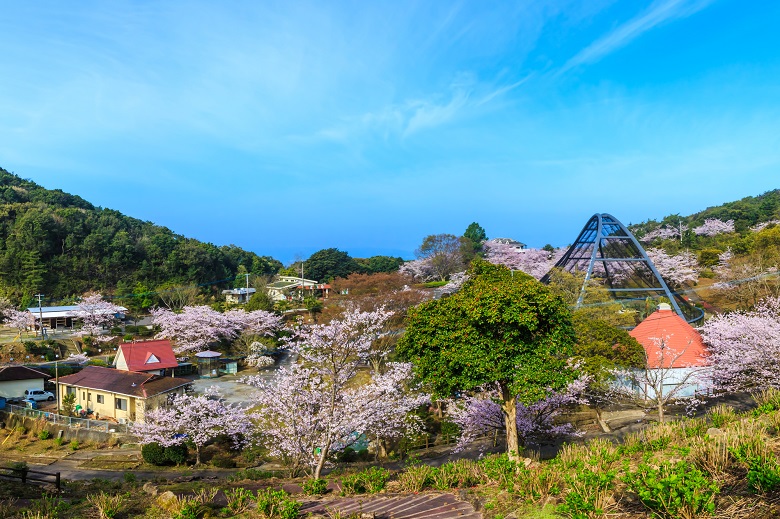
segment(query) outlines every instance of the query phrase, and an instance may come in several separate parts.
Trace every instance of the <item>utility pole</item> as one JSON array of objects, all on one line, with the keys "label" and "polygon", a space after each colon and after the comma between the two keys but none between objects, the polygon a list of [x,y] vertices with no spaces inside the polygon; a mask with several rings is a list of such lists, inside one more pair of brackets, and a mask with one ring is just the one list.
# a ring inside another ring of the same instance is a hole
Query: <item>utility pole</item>
[{"label": "utility pole", "polygon": [[42,318],[42,299],[44,296],[44,294],[37,294],[32,297],[36,297],[38,299],[39,307],[39,317],[40,321],[41,337],[43,339],[45,339],[45,333]]},{"label": "utility pole", "polygon": [[249,278],[250,274],[248,273],[243,274],[246,276],[246,288],[245,299],[245,303],[248,303],[249,299]]}]

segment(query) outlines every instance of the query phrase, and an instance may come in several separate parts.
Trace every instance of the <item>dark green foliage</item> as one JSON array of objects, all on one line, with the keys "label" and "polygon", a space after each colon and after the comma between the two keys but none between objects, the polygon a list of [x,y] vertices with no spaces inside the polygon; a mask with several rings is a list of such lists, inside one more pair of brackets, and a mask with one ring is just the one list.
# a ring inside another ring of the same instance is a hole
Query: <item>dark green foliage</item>
[{"label": "dark green foliage", "polygon": [[262,257],[232,245],[219,247],[177,235],[168,229],[132,218],[113,210],[96,207],[80,198],[57,190],[47,190],[30,181],[24,180],[0,168],[0,262],[0,283],[6,288],[7,296],[17,300],[42,290],[50,300],[94,290],[113,290],[123,283],[122,298],[116,301],[135,311],[148,307],[154,296],[144,291],[145,287],[166,283],[191,284],[220,280],[234,277],[239,265],[244,265],[252,274],[267,275],[275,274],[283,265],[271,257]]},{"label": "dark green foliage", "polygon": [[165,448],[155,442],[144,444],[141,449],[142,457],[146,463],[159,466],[168,465],[168,460],[165,455]]},{"label": "dark green foliage", "polygon": [[342,495],[351,494],[374,493],[380,492],[384,488],[386,483],[390,476],[389,470],[379,467],[373,466],[356,474],[345,476],[341,479],[342,489]]},{"label": "dark green foliage", "polygon": [[181,465],[186,463],[188,458],[188,447],[184,444],[178,444],[180,445],[175,445],[164,448],[166,460],[176,465]]},{"label": "dark green foliage", "polygon": [[232,457],[223,454],[219,454],[214,456],[209,462],[214,466],[220,468],[233,468],[237,465],[235,461]]},{"label": "dark green foliage", "polygon": [[694,517],[705,513],[712,514],[716,508],[714,500],[719,491],[719,487],[703,473],[684,460],[676,463],[664,462],[657,468],[644,463],[640,464],[636,471],[627,471],[623,479],[629,490],[636,493],[643,505],[660,517],[672,519],[682,517]]},{"label": "dark green foliage", "polygon": [[185,444],[164,447],[155,442],[143,445],[141,451],[142,457],[146,463],[158,466],[164,466],[172,464],[180,465],[186,463],[187,460],[188,450]]},{"label": "dark green foliage", "polygon": [[357,262],[346,253],[335,248],[330,248],[318,251],[311,255],[309,259],[304,262],[304,276],[308,279],[312,279],[321,282],[326,282],[338,277],[345,278],[350,274],[361,270]]},{"label": "dark green foliage", "polygon": [[51,438],[51,432],[46,429],[42,430],[38,433],[38,438],[41,440],[46,440],[50,438]]},{"label": "dark green foliage", "polygon": [[255,294],[254,293],[244,307],[246,311],[264,310],[270,312],[274,311],[274,301],[268,293],[267,290],[258,290]]},{"label": "dark green foliage", "polygon": [[360,268],[359,272],[368,274],[379,273],[391,273],[396,271],[405,261],[400,257],[380,256],[382,255],[365,258],[355,258],[355,261]]},{"label": "dark green foliage", "polygon": [[573,320],[576,336],[576,343],[574,347],[574,354],[584,360],[583,370],[595,378],[597,383],[604,382],[610,370],[616,367],[635,368],[644,367],[646,361],[644,348],[627,331],[602,320],[590,319],[585,316],[576,316]]},{"label": "dark green foliage", "polygon": [[327,491],[327,480],[323,479],[308,479],[302,483],[302,488],[305,493],[309,495],[324,495]]},{"label": "dark green foliage", "polygon": [[574,334],[568,310],[562,300],[533,278],[516,273],[513,277],[508,269],[478,259],[471,265],[469,280],[460,291],[447,298],[424,303],[410,310],[406,332],[398,344],[398,353],[415,364],[416,371],[438,396],[449,397],[459,390],[470,390],[492,382],[504,383],[527,404],[546,396],[548,388],[559,389],[571,380],[571,374],[567,368],[567,359],[571,356]]}]

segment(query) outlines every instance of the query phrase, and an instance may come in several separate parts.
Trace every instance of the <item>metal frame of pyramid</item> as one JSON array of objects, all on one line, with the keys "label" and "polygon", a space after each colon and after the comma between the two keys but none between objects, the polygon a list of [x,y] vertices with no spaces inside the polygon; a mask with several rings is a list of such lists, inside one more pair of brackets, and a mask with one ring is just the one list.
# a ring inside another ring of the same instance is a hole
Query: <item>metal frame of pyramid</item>
[{"label": "metal frame of pyramid", "polygon": [[[613,298],[625,304],[644,302],[647,297],[667,297],[676,313],[690,323],[700,320],[703,316],[703,311],[693,306],[681,296],[669,289],[643,248],[633,235],[617,218],[605,213],[597,213],[591,217],[580,233],[577,239],[558,262],[553,266],[567,272],[585,272],[584,282],[577,302],[577,307],[582,306],[590,280],[598,279]],[[549,272],[540,280],[544,283],[549,283]]]}]

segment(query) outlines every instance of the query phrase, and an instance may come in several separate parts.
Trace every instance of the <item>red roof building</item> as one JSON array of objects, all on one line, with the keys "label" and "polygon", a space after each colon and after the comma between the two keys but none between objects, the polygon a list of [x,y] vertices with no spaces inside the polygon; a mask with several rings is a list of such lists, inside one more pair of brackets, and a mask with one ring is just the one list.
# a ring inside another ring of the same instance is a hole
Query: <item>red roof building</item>
[{"label": "red roof building", "polygon": [[706,356],[707,352],[701,337],[697,331],[666,304],[660,304],[658,310],[649,316],[629,333],[633,337],[644,347],[648,360],[648,368],[652,369],[665,368],[685,368],[707,365]]},{"label": "red roof building", "polygon": [[162,375],[166,369],[172,369],[178,367],[178,362],[174,354],[170,341],[166,340],[156,340],[154,341],[148,341],[132,343],[125,343],[119,346],[116,357],[115,363],[118,370],[150,373]]}]

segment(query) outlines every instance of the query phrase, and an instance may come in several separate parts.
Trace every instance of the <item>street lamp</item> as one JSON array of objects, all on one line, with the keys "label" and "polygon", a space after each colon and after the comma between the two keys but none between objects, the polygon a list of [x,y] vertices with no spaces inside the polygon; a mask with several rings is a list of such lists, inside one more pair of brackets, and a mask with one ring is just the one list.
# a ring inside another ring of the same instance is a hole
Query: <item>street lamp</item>
[{"label": "street lamp", "polygon": [[55,389],[57,409],[56,413],[59,414],[60,412],[60,390],[58,380],[58,370],[59,354],[55,354]]}]

